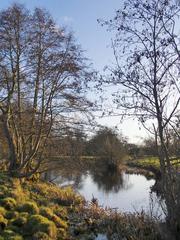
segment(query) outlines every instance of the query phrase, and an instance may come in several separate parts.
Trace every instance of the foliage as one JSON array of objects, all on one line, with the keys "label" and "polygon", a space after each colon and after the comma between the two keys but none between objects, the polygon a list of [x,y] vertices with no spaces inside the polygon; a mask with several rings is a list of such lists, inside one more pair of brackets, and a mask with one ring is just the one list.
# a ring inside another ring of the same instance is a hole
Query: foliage
[{"label": "foliage", "polygon": [[[80,46],[76,44],[73,35],[64,28],[57,26],[53,19],[47,11],[43,9],[37,8],[32,12],[28,11],[23,5],[17,4],[13,4],[7,9],[0,11],[0,20],[1,24],[0,29],[1,40],[0,47],[0,89],[0,132],[3,131],[4,149],[8,158],[8,170],[12,176],[23,177],[29,177],[35,173],[49,153],[47,150],[50,142],[57,134],[59,128],[69,128],[80,119],[80,114],[86,112],[87,107],[91,105],[85,97],[86,88],[92,76],[88,68]],[[79,111],[78,117],[74,114],[74,110]]]},{"label": "foliage", "polygon": [[92,138],[87,145],[87,151],[90,155],[97,156],[105,160],[104,164],[106,161],[108,165],[118,165],[118,163],[122,162],[127,153],[126,150],[126,140],[114,130],[113,129],[105,128],[101,128]]},{"label": "foliage", "polygon": [[109,67],[110,75],[103,83],[113,85],[117,88],[113,94],[114,101],[117,105],[117,109],[120,110],[123,116],[133,116],[137,118],[145,129],[153,136],[160,164],[163,191],[168,213],[168,220],[173,231],[178,235],[179,217],[179,213],[180,203],[178,199],[180,198],[179,191],[180,184],[178,174],[171,161],[169,145],[169,134],[171,130],[178,138],[177,125],[179,122],[180,92],[179,85],[179,65],[180,61],[179,46],[180,33],[177,31],[178,21],[180,14],[180,6],[173,1],[165,0],[125,0],[120,9],[116,11],[114,18],[108,21],[101,21],[102,25],[106,25],[109,30],[115,33],[112,45],[115,58],[115,67]]}]

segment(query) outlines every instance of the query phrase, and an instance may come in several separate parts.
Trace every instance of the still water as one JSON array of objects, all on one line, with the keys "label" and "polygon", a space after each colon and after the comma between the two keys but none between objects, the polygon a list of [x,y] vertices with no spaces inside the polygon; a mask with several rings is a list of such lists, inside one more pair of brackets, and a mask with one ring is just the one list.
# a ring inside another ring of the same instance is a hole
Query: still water
[{"label": "still water", "polygon": [[98,173],[86,172],[88,173],[76,176],[67,177],[55,176],[55,182],[60,185],[67,185],[72,184],[76,191],[78,191],[86,200],[91,201],[93,197],[98,199],[98,204],[104,207],[116,208],[122,212],[131,212],[131,213],[143,210],[147,213],[150,213],[159,217],[162,213],[162,210],[159,204],[158,198],[155,193],[151,193],[151,188],[154,184],[156,180],[150,179],[151,180],[146,179],[143,175],[130,174],[122,173]]}]

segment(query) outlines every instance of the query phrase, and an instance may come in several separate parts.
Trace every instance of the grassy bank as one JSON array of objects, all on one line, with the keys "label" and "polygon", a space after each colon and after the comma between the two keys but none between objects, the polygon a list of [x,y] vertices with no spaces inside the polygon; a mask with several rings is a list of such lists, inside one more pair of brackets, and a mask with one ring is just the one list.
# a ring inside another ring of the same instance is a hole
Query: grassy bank
[{"label": "grassy bank", "polygon": [[[135,165],[142,168],[153,167],[153,168],[158,170],[160,167],[160,163],[158,157],[143,157],[145,158],[134,159],[136,160],[132,160],[125,162],[129,165]],[[178,168],[180,167],[180,159],[174,159],[174,161],[172,157],[171,163]]]},{"label": "grassy bank", "polygon": [[73,240],[77,239],[92,240],[100,233],[105,234],[108,239],[120,239],[122,238],[128,240],[161,239],[158,228],[158,224],[148,217],[144,213],[138,214],[122,214],[109,210],[100,208],[97,203],[87,203],[81,196],[77,194],[70,188],[60,188],[52,184],[44,182],[35,182],[29,181],[21,182],[17,179],[12,179],[2,173],[0,175],[0,240],[31,240]]}]

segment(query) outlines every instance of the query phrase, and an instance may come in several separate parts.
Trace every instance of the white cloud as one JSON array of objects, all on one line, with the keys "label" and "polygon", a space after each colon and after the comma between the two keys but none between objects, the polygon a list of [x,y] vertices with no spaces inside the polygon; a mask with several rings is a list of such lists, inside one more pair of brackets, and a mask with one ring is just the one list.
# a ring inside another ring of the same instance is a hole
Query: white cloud
[{"label": "white cloud", "polygon": [[68,22],[73,22],[73,18],[68,16],[64,16],[63,19],[63,21],[67,23],[67,22],[70,23]]}]

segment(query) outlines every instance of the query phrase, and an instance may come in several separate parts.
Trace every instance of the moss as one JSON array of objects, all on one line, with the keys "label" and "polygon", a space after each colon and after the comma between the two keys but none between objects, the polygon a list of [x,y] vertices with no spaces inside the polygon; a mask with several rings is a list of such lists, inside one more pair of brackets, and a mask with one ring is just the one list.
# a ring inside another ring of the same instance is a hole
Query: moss
[{"label": "moss", "polygon": [[56,239],[57,235],[57,229],[54,223],[46,218],[40,215],[32,215],[28,220],[27,225],[26,223],[26,228],[29,234],[34,234],[39,231],[48,234],[48,236],[54,239]]},{"label": "moss", "polygon": [[0,215],[0,230],[4,230],[4,229],[7,225],[8,222],[7,219],[4,218],[3,215]]},{"label": "moss", "polygon": [[58,228],[58,238],[59,236],[58,240],[65,239],[70,239],[68,238],[67,237],[67,231],[63,228]]},{"label": "moss", "polygon": [[10,197],[8,197],[1,200],[2,207],[3,205],[7,210],[11,210],[15,208],[16,204],[17,204],[15,199]]},{"label": "moss", "polygon": [[32,239],[35,240],[51,240],[47,234],[43,232],[38,232],[34,234]]},{"label": "moss", "polygon": [[19,215],[20,214],[16,211],[10,211],[6,212],[5,218],[6,217],[8,219],[13,219],[18,217]]},{"label": "moss", "polygon": [[0,185],[0,191],[4,192],[8,192],[8,187],[4,185]]},{"label": "moss", "polygon": [[40,210],[40,214],[43,216],[49,218],[47,219],[51,219],[54,214],[52,210],[50,208],[46,207],[41,207]]},{"label": "moss", "polygon": [[67,223],[55,214],[53,212],[50,208],[46,207],[41,207],[40,209],[40,213],[42,216],[47,217],[47,218],[55,223],[57,227],[66,228],[67,228]]},{"label": "moss", "polygon": [[62,220],[61,218],[54,214],[51,219],[56,225],[57,227],[61,227],[62,228],[67,229],[68,226],[66,221]]},{"label": "moss", "polygon": [[19,216],[19,217],[12,221],[11,223],[16,226],[21,227],[27,223],[27,218],[25,217]]},{"label": "moss", "polygon": [[7,211],[6,210],[4,207],[0,207],[0,215],[1,215],[5,216]]},{"label": "moss", "polygon": [[22,232],[22,228],[20,228],[17,226],[11,224],[11,222],[7,222],[9,223],[6,228],[5,230],[9,230],[19,234],[23,233]]},{"label": "moss", "polygon": [[50,207],[55,214],[59,217],[65,220],[67,220],[67,215],[68,217],[67,213],[67,209],[64,207],[58,205],[58,204],[54,204],[50,206]]},{"label": "moss", "polygon": [[39,213],[39,209],[36,203],[34,202],[32,202],[30,201],[25,203],[19,207],[18,208],[19,211],[23,212],[27,212],[31,214],[35,214]]},{"label": "moss", "polygon": [[4,239],[7,240],[23,240],[23,237],[20,235],[11,230],[5,230],[3,234]]},{"label": "moss", "polygon": [[21,203],[26,201],[28,198],[28,196],[29,194],[23,190],[19,181],[20,180],[15,179],[13,182],[13,185],[11,193],[11,197],[15,198],[17,202]]},{"label": "moss", "polygon": [[28,212],[21,212],[20,211],[19,216],[23,217],[28,218],[29,214]]}]

